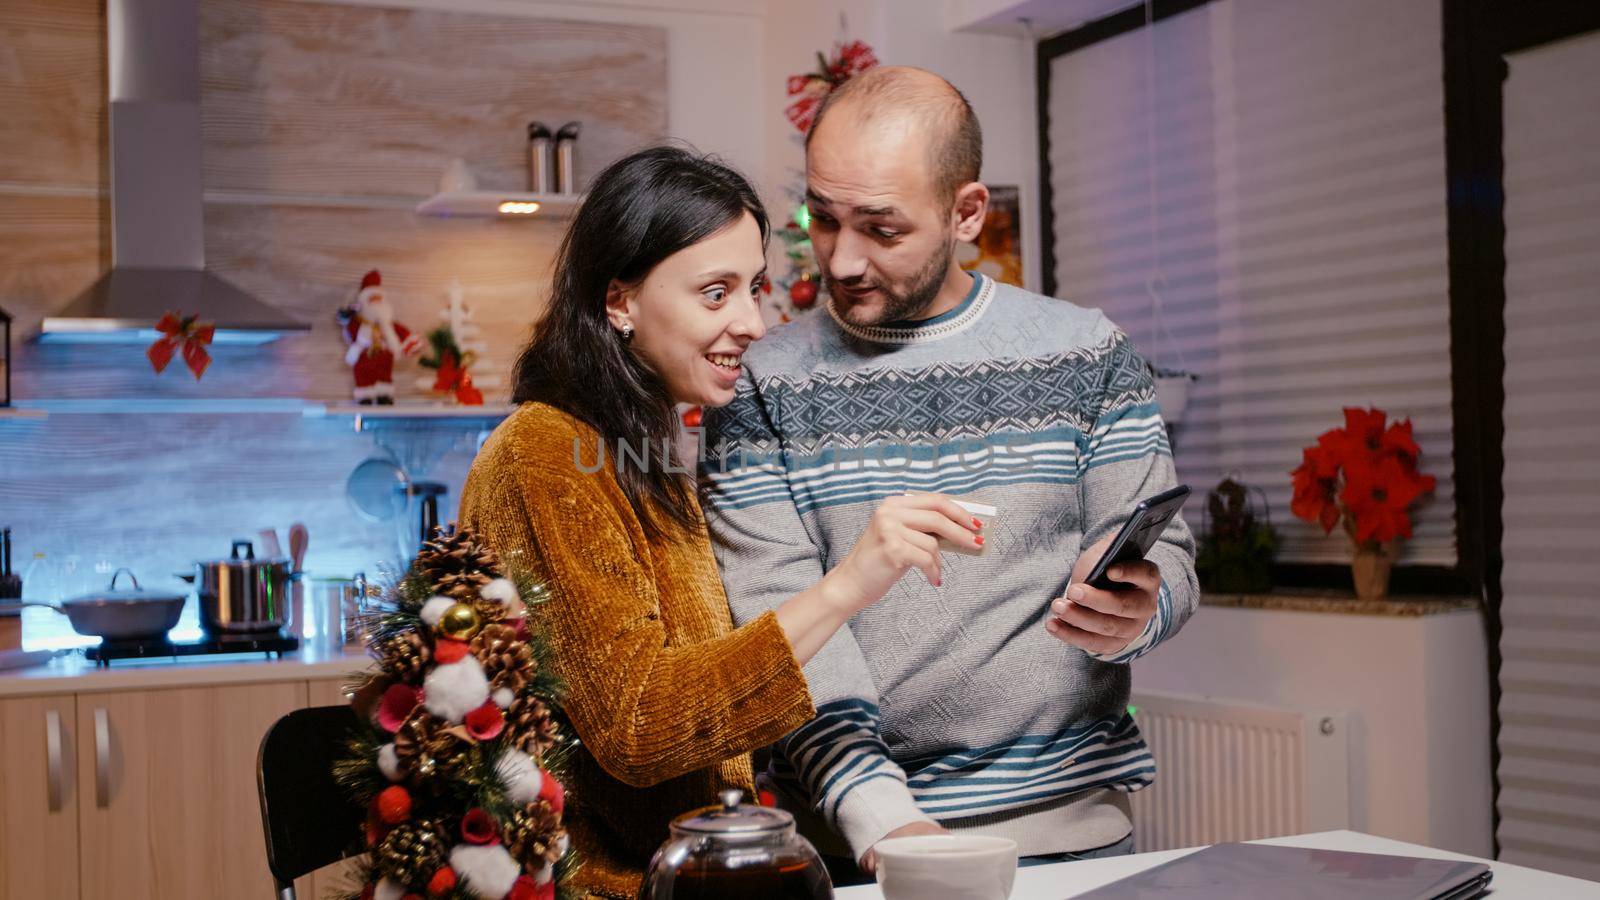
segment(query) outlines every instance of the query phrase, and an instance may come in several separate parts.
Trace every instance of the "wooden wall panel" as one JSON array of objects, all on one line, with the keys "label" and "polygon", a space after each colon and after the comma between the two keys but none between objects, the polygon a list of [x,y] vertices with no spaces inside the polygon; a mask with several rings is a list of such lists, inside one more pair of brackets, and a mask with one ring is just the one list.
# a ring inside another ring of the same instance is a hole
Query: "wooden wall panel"
[{"label": "wooden wall panel", "polygon": [[536,119],[551,124],[582,120],[580,175],[587,178],[606,162],[666,132],[664,31],[651,27],[305,3],[294,0],[235,0],[203,4],[202,68],[206,182],[211,189],[350,195],[428,195],[451,158],[463,158],[486,188],[526,190],[526,122]]},{"label": "wooden wall panel", "polygon": [[99,186],[105,180],[102,153],[104,143],[106,86],[104,0],[8,0],[0,5],[0,149],[0,184]]}]

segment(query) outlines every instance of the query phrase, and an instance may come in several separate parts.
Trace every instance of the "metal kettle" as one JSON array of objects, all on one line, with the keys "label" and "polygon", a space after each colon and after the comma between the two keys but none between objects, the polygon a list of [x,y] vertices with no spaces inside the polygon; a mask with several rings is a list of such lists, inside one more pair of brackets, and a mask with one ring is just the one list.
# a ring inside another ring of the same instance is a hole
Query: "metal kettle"
[{"label": "metal kettle", "polygon": [[676,818],[670,825],[670,836],[653,857],[639,893],[639,900],[729,900],[758,897],[776,900],[831,900],[834,895],[829,877],[814,847],[796,832],[794,818],[787,812],[772,808],[742,804],[742,792],[729,789],[720,793],[721,804],[696,810]]}]

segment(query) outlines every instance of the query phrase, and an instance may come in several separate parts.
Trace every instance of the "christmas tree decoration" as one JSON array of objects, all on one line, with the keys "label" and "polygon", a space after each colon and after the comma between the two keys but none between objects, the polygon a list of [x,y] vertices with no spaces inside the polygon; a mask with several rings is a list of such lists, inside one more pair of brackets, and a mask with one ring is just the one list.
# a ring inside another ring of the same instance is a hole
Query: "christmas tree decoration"
[{"label": "christmas tree decoration", "polygon": [[419,377],[417,385],[439,396],[449,398],[462,405],[483,405],[484,399],[480,388],[500,386],[499,376],[477,372],[476,365],[487,352],[487,345],[480,339],[481,329],[473,320],[473,311],[465,304],[463,288],[458,281],[452,281],[448,292],[449,304],[438,314],[445,322],[427,333],[431,352],[420,360],[420,364],[435,374]]},{"label": "christmas tree decoration", "polygon": [[160,375],[180,348],[185,363],[197,381],[201,379],[212,359],[205,348],[211,344],[215,330],[214,323],[197,321],[198,316],[169,311],[157,322],[156,330],[160,335],[148,348],[146,354],[155,372]]},{"label": "christmas tree decoration", "polygon": [[355,302],[339,310],[337,317],[346,346],[345,363],[351,367],[354,380],[353,398],[359,403],[389,405],[394,403],[393,367],[397,357],[411,356],[420,352],[423,340],[395,320],[393,308],[386,298],[379,270],[373,269],[362,278]]},{"label": "christmas tree decoration", "polygon": [[357,868],[358,885],[340,895],[340,900],[370,897],[506,900],[512,897],[557,898],[575,867],[562,819],[564,796],[559,777],[572,746],[557,723],[558,684],[549,669],[547,645],[526,626],[526,607],[545,598],[544,589],[518,573],[504,572],[497,557],[466,531],[442,534],[426,544],[407,574],[385,594],[362,627],[378,666],[357,689],[381,695],[370,721],[350,743],[347,756],[335,765],[334,776],[351,797],[370,811],[364,832],[367,860]]},{"label": "christmas tree decoration", "polygon": [[854,76],[879,64],[872,48],[864,42],[856,40],[836,44],[831,55],[826,57],[819,51],[816,56],[819,68],[807,73],[789,76],[785,83],[788,96],[795,98],[785,110],[786,119],[803,135],[809,131],[825,97]]},{"label": "christmas tree decoration", "polygon": [[459,641],[470,641],[479,631],[482,625],[478,612],[472,605],[458,602],[446,609],[435,628],[439,636]]}]

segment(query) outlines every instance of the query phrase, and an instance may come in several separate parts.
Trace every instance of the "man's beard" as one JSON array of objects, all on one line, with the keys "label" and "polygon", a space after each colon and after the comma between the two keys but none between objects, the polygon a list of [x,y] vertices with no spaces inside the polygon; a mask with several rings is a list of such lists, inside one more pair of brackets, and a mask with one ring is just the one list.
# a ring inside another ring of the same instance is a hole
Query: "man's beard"
[{"label": "man's beard", "polygon": [[[924,267],[915,274],[908,289],[902,294],[879,282],[871,283],[885,298],[880,311],[868,320],[860,319],[856,313],[856,307],[848,305],[848,299],[834,308],[844,320],[857,327],[869,327],[918,318],[933,302],[943,286],[954,252],[953,242],[946,240],[941,243],[941,249],[932,256]],[[835,280],[824,274],[823,283],[832,295]],[[837,282],[843,287],[856,287],[862,279],[858,278],[845,282]]]}]

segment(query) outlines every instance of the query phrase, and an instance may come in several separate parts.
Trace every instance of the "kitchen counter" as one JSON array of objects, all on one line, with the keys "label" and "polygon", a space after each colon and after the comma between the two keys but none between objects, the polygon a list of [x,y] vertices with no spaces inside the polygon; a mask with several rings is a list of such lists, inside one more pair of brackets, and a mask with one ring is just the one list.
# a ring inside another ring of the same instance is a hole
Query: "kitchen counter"
[{"label": "kitchen counter", "polygon": [[0,671],[0,698],[177,687],[216,686],[237,684],[336,679],[360,673],[373,663],[362,648],[313,639],[280,658],[241,654],[141,660],[121,660],[104,669],[85,659],[81,651],[63,652],[44,664],[26,668]]}]

